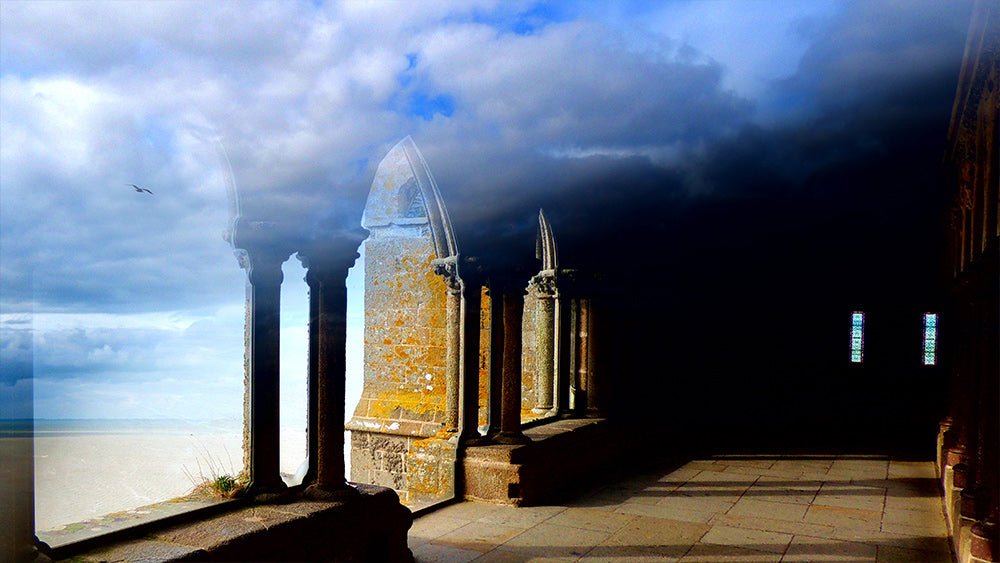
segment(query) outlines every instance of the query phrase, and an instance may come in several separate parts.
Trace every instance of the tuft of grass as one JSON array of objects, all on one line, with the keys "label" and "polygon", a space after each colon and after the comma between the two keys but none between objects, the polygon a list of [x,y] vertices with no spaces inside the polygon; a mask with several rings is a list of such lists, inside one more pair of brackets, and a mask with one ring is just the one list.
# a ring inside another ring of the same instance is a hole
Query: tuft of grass
[{"label": "tuft of grass", "polygon": [[236,478],[228,474],[224,474],[216,478],[212,483],[212,489],[217,492],[223,495],[229,495],[239,488],[240,484]]},{"label": "tuft of grass", "polygon": [[221,459],[212,456],[203,445],[201,459],[196,459],[197,469],[197,474],[193,473],[185,465],[182,470],[194,486],[192,494],[199,495],[206,495],[218,498],[234,498],[242,495],[246,488],[248,478],[244,473],[237,474],[233,469],[232,462],[227,449],[226,454],[229,459],[229,470],[226,471]]}]

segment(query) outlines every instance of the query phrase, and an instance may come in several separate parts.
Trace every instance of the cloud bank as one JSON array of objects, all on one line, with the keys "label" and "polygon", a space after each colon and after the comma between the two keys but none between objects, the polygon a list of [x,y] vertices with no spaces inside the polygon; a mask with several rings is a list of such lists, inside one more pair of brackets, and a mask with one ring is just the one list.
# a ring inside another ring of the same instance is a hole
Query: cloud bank
[{"label": "cloud bank", "polygon": [[[592,4],[483,1],[400,3],[185,2],[117,3],[5,2],[0,5],[0,288],[6,357],[1,383],[11,388],[29,372],[27,329],[16,323],[29,312],[52,323],[35,325],[35,356],[42,355],[45,378],[109,383],[129,374],[148,381],[168,356],[172,372],[241,362],[243,277],[222,234],[230,219],[217,143],[226,147],[247,216],[280,220],[309,229],[355,227],[378,159],[401,137],[412,134],[436,176],[465,249],[498,253],[496,240],[518,260],[531,260],[536,210],[544,205],[570,263],[597,267],[622,250],[608,243],[626,236],[674,243],[687,211],[703,202],[795,198],[822,200],[847,189],[873,199],[879,214],[893,197],[912,198],[916,209],[931,200],[928,162],[943,137],[969,13],[968,3],[834,1],[823,3],[670,2],[652,8],[641,3]],[[174,352],[213,333],[235,333],[236,344]],[[94,315],[117,315],[114,326],[94,327]],[[137,315],[162,315],[141,327],[126,324]],[[67,325],[53,320],[67,314],[90,315]],[[191,320],[184,330],[169,326],[169,316]],[[153,196],[133,192],[130,182],[152,190]],[[189,357],[207,363],[186,367]]]}]

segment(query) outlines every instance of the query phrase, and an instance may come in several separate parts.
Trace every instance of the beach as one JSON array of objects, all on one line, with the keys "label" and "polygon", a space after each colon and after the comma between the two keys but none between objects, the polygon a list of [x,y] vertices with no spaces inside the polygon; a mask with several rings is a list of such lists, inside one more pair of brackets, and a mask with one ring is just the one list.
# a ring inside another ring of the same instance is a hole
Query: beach
[{"label": "beach", "polygon": [[[224,474],[238,474],[243,467],[242,426],[237,422],[89,420],[85,421],[36,421],[34,444],[35,508],[36,530],[45,531],[58,529],[65,525],[186,495],[198,482]],[[305,460],[306,436],[304,429],[283,428],[281,432],[281,473],[294,475]]]}]

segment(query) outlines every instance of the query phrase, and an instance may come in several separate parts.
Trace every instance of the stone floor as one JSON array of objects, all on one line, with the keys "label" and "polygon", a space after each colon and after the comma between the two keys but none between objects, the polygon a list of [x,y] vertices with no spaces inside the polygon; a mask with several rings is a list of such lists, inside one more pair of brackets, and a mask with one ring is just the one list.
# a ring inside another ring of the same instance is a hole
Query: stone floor
[{"label": "stone floor", "polygon": [[758,562],[799,561],[951,563],[942,506],[936,489],[933,462],[898,461],[873,456],[719,456],[616,480],[563,505],[516,508],[468,502],[452,505],[415,519],[408,539],[417,562],[512,561],[557,561]]}]

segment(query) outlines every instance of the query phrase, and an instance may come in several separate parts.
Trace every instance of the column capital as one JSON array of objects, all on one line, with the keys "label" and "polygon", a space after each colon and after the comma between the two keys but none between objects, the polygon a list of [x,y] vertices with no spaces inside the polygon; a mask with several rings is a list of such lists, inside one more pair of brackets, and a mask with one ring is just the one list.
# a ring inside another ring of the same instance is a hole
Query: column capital
[{"label": "column capital", "polygon": [[368,230],[360,228],[348,230],[342,230],[322,238],[315,239],[304,245],[296,256],[308,271],[307,278],[308,283],[311,276],[314,281],[317,277],[326,278],[332,276],[345,278],[349,269],[354,266],[360,256],[358,249],[368,235]]},{"label": "column capital", "polygon": [[280,285],[283,280],[282,264],[289,257],[290,253],[273,252],[267,250],[263,251],[245,251],[245,255],[247,262],[246,268],[250,282],[255,286],[262,285]]},{"label": "column capital", "polygon": [[529,282],[529,288],[533,290],[537,298],[542,299],[552,299],[558,295],[557,270],[543,270],[531,278]]},{"label": "column capital", "polygon": [[443,278],[450,294],[461,294],[463,286],[462,280],[459,275],[458,267],[459,261],[459,256],[457,254],[443,258],[439,258],[432,260],[432,265],[435,273]]},{"label": "column capital", "polygon": [[247,270],[251,284],[266,283],[280,284],[283,280],[281,266],[293,252],[293,244],[289,244],[288,229],[283,224],[271,221],[251,220],[240,218],[234,223],[229,239],[240,267]]}]

